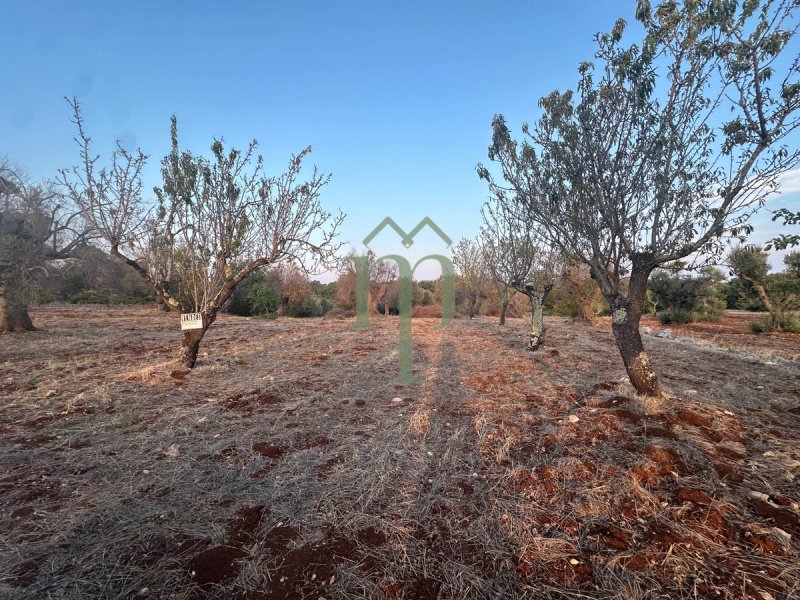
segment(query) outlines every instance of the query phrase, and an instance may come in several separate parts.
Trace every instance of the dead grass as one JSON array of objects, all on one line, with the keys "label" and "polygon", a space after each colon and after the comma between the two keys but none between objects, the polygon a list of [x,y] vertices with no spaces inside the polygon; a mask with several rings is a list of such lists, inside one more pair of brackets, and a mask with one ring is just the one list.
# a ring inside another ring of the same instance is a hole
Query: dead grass
[{"label": "dead grass", "polygon": [[645,341],[671,398],[658,406],[642,405],[629,388],[608,330],[550,318],[547,344],[535,355],[523,351],[527,324],[514,318],[502,329],[491,319],[459,320],[440,331],[435,320],[414,321],[416,387],[395,385],[397,319],[376,317],[374,331],[353,331],[345,319],[271,320],[224,318],[209,333],[197,367],[188,377],[165,368],[179,337],[174,319],[148,310],[73,307],[43,309],[33,315],[42,332],[0,337],[1,390],[7,399],[0,408],[1,505],[0,596],[12,598],[304,598],[768,598],[789,598],[800,594],[797,414],[800,410],[800,371],[786,364],[762,364],[651,338]]}]

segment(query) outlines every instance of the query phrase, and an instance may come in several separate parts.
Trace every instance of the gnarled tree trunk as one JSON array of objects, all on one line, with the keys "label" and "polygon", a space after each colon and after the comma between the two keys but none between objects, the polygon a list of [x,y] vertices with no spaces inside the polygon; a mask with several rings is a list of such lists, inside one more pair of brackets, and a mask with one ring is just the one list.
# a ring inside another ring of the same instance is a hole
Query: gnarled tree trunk
[{"label": "gnarled tree trunk", "polygon": [[7,290],[0,288],[0,332],[22,332],[36,330],[28,313],[26,304],[15,298],[13,294],[9,294]]},{"label": "gnarled tree trunk", "polygon": [[530,337],[526,349],[529,351],[536,351],[544,341],[545,331],[543,320],[543,295],[535,292],[529,292],[528,295],[531,301],[531,307],[532,311]]},{"label": "gnarled tree trunk", "polygon": [[612,313],[612,331],[630,381],[638,393],[649,396],[661,396],[661,390],[658,378],[651,366],[648,356],[644,349],[639,329],[640,321],[645,302],[647,282],[652,267],[639,267],[634,262],[627,298],[618,293],[607,296]]},{"label": "gnarled tree trunk", "polygon": [[180,349],[177,361],[179,366],[183,367],[190,370],[194,368],[197,358],[201,342],[206,332],[216,318],[216,311],[212,313],[203,313],[203,325],[202,329],[196,329],[184,330]]},{"label": "gnarled tree trunk", "polygon": [[506,319],[506,315],[509,304],[509,300],[505,298],[502,302],[502,306],[500,316],[499,325],[505,325]]}]

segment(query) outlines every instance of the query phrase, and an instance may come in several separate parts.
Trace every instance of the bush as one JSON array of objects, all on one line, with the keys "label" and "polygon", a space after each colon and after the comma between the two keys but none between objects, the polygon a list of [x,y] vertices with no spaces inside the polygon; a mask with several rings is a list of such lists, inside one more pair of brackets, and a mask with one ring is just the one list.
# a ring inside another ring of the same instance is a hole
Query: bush
[{"label": "bush", "polygon": [[431,305],[423,306],[419,305],[414,307],[412,313],[412,317],[417,318],[442,318],[442,311],[440,305]]},{"label": "bush", "polygon": [[[794,313],[786,313],[781,319],[779,324],[781,331],[789,333],[800,333],[800,314]],[[765,315],[749,322],[750,329],[755,333],[766,333],[775,331],[772,324],[772,320],[770,315]]]},{"label": "bush", "polygon": [[89,289],[79,293],[71,298],[71,303],[76,304],[110,304],[111,300],[110,293],[106,290],[99,290]]},{"label": "bush", "polygon": [[684,309],[671,309],[657,313],[659,322],[663,324],[685,324],[693,322],[696,320],[696,315],[689,311]]}]

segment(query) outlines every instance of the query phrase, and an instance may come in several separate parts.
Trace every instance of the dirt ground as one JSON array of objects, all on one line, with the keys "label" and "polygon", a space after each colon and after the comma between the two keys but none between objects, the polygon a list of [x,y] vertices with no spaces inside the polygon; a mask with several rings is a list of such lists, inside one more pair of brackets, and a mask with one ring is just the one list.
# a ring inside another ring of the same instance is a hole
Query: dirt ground
[{"label": "dirt ground", "polygon": [[[633,395],[606,323],[591,326],[551,317],[545,346],[533,355],[524,350],[527,323],[517,318],[501,329],[494,318],[458,319],[444,329],[434,320],[414,320],[415,385],[397,385],[397,318],[376,317],[372,331],[351,330],[352,320],[220,318],[206,337],[197,367],[188,375],[169,366],[179,340],[177,316],[157,314],[152,308],[69,307],[45,307],[32,314],[40,332],[0,335],[0,595],[4,598],[419,598],[755,598],[763,600],[800,597],[800,366],[750,360],[647,335],[644,341],[672,399],[657,405]],[[800,336],[786,339],[796,354]]]},{"label": "dirt ground", "polygon": [[690,338],[719,347],[742,350],[767,357],[777,356],[800,363],[800,335],[789,333],[771,333],[753,334],[748,324],[753,320],[763,317],[767,314],[744,311],[726,311],[724,317],[719,321],[700,322],[683,325],[661,325],[656,318],[649,315],[643,318],[642,325],[655,330],[669,329],[675,335]]}]

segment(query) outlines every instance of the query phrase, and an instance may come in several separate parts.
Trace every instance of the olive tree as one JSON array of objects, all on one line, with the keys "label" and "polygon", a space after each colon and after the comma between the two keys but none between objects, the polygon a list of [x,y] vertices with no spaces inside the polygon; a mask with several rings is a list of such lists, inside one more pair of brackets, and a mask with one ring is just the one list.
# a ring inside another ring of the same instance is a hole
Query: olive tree
[{"label": "olive tree", "polygon": [[496,190],[497,195],[483,206],[482,212],[483,220],[481,238],[487,267],[494,279],[515,290],[526,295],[530,299],[532,312],[530,336],[526,348],[533,352],[543,343],[545,335],[543,316],[543,306],[548,294],[554,288],[557,263],[557,254],[545,241],[534,221],[520,217],[519,211],[525,210],[518,197],[506,194],[501,190]]},{"label": "olive tree", "polygon": [[[195,363],[202,338],[231,297],[235,289],[248,275],[265,266],[293,262],[308,271],[331,264],[339,245],[334,241],[344,215],[335,216],[323,209],[318,197],[331,176],[320,174],[315,167],[307,179],[301,181],[301,169],[311,147],[290,158],[288,169],[276,178],[265,175],[263,158],[256,153],[257,144],[254,140],[245,150],[226,149],[222,140],[213,140],[210,156],[200,156],[179,147],[176,120],[172,120],[172,151],[162,160],[162,185],[155,188],[158,204],[150,211],[142,196],[141,170],[146,158],[140,151],[132,155],[118,145],[109,166],[98,170],[76,101],[74,106],[82,166],[61,173],[63,183],[93,229],[104,238],[112,254],[126,263],[150,283],[163,302],[183,313],[201,312],[203,328],[184,331],[177,362],[190,370]],[[138,260],[137,249],[150,248],[162,265]],[[160,275],[170,269],[174,282],[167,286]]]},{"label": "olive tree", "polygon": [[76,249],[86,242],[88,237],[78,211],[65,200],[51,184],[32,185],[19,169],[13,166],[4,158],[0,163],[0,332],[15,332],[30,331],[35,328],[28,312],[31,289],[38,275],[48,275],[48,267],[58,261],[71,258]]},{"label": "olive tree", "polygon": [[748,218],[776,188],[779,175],[797,164],[800,150],[786,146],[786,137],[799,126],[800,91],[797,56],[785,57],[796,28],[791,1],[750,0],[742,4],[705,0],[660,3],[653,11],[646,0],[639,1],[637,15],[645,34],[638,44],[622,45],[625,22],[619,19],[610,33],[597,35],[596,62],[580,64],[577,91],[553,92],[540,100],[542,115],[533,126],[524,125],[522,142],[515,141],[502,115],[495,116],[489,158],[500,166],[501,176],[497,181],[487,167],[479,170],[492,189],[509,188],[528,202],[525,218],[542,225],[550,240],[570,258],[587,264],[611,309],[613,333],[631,382],[639,394],[660,395],[660,385],[643,345],[638,326],[645,303],[648,276],[655,268],[682,258],[719,256],[728,240],[749,234]]},{"label": "olive tree", "polygon": [[728,256],[728,262],[733,274],[750,283],[756,291],[764,307],[770,314],[769,329],[773,331],[779,331],[783,329],[787,312],[800,308],[800,282],[791,268],[791,264],[787,261],[788,272],[784,274],[768,275],[770,268],[767,253],[757,246],[750,245],[733,248]]}]

